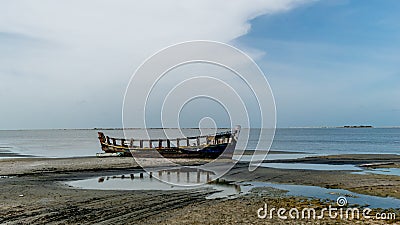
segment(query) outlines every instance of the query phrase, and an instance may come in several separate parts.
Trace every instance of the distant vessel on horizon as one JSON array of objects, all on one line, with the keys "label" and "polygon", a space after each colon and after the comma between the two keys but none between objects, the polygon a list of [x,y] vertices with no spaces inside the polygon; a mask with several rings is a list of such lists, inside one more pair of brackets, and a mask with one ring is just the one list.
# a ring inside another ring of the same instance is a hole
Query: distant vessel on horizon
[{"label": "distant vessel on horizon", "polygon": [[339,128],[373,128],[373,126],[369,125],[346,125],[342,127]]}]

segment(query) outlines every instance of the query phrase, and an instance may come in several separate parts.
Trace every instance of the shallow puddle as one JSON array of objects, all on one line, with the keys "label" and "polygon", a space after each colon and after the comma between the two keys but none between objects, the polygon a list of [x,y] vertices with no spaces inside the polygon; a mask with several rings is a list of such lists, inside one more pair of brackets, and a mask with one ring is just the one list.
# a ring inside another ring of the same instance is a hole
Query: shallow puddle
[{"label": "shallow puddle", "polygon": [[274,168],[281,169],[291,169],[312,170],[330,170],[330,171],[334,170],[338,170],[343,171],[343,170],[352,171],[357,171],[362,170],[362,169],[354,165],[341,165],[321,164],[317,164],[297,163],[262,163],[261,166],[264,167]]},{"label": "shallow puddle", "polygon": [[253,158],[253,160],[257,161],[270,160],[275,160],[294,159],[298,159],[310,156],[310,154],[302,154],[292,153],[290,154],[268,154],[265,159],[264,156],[259,154],[251,155],[241,155],[243,156],[237,155],[233,155],[232,159],[235,160],[237,160],[243,162],[250,162]]},{"label": "shallow puddle", "polygon": [[372,174],[389,175],[400,176],[400,168],[378,168],[374,169],[365,169],[362,171],[356,172],[351,173],[353,174]]},{"label": "shallow puddle", "polygon": [[208,196],[207,199],[235,197],[243,193],[242,189],[247,189],[235,184],[224,183],[222,179],[219,183],[204,184],[206,176],[198,176],[197,172],[179,173],[179,174],[170,172],[163,175],[165,180],[180,185],[173,185],[159,180],[146,173],[142,173],[143,177],[141,179],[140,173],[125,175],[112,176],[96,178],[67,182],[68,185],[79,188],[86,189],[115,190],[198,190],[202,188],[210,188],[219,191]]},{"label": "shallow puddle", "polygon": [[287,195],[309,197],[323,199],[328,199],[334,201],[336,201],[338,197],[343,196],[347,199],[348,204],[352,205],[357,204],[361,206],[367,206],[371,208],[400,208],[400,199],[389,197],[380,197],[360,194],[352,192],[347,190],[341,189],[331,189],[314,186],[298,185],[280,184],[261,182],[248,182],[254,187],[271,187],[283,190],[288,190]]},{"label": "shallow puddle", "polygon": [[249,193],[254,187],[271,187],[277,189],[289,191],[285,195],[294,196],[299,196],[322,199],[328,199],[334,202],[340,196],[346,196],[349,205],[357,204],[361,206],[367,206],[373,208],[400,208],[400,200],[395,198],[373,196],[354,193],[343,189],[330,189],[313,186],[299,185],[279,184],[264,182],[259,182],[227,183],[222,180],[208,184],[199,184],[196,186],[186,186],[189,184],[197,183],[197,173],[193,172],[189,173],[189,178],[185,173],[183,177],[179,177],[176,172],[167,174],[171,180],[179,181],[183,186],[173,185],[163,182],[153,177],[148,174],[144,173],[142,178],[140,178],[140,173],[133,174],[133,178],[131,175],[124,175],[92,178],[83,180],[73,181],[67,182],[68,185],[78,188],[87,189],[114,190],[199,190],[202,188],[211,188],[218,191],[206,197],[207,199],[224,198],[235,198],[241,195]]}]

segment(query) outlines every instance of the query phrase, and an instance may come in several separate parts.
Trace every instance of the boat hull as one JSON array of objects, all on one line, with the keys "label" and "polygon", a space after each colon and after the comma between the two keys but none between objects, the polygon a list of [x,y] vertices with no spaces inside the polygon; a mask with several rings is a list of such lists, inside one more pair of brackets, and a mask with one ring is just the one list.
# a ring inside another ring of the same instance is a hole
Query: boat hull
[{"label": "boat hull", "polygon": [[[217,157],[231,158],[236,145],[240,129],[240,127],[233,132],[220,133],[212,136],[205,136],[191,137],[184,139],[177,139],[171,140],[167,139],[163,140],[137,140],[141,146],[134,146],[134,139],[129,140],[112,138],[105,136],[102,132],[98,132],[102,150],[106,153],[117,153],[122,156],[131,156],[147,158],[159,158],[160,156],[167,158],[219,158]],[[198,144],[198,145],[189,146],[190,140],[195,140]],[[188,146],[180,146],[180,141],[185,141]],[[150,147],[142,147],[144,142],[148,142]],[[205,138],[205,143],[199,145],[201,138]],[[152,147],[154,141],[159,143],[158,147]],[[173,141],[177,142],[175,146],[171,146]],[[163,146],[163,142],[167,142],[167,146]]]}]

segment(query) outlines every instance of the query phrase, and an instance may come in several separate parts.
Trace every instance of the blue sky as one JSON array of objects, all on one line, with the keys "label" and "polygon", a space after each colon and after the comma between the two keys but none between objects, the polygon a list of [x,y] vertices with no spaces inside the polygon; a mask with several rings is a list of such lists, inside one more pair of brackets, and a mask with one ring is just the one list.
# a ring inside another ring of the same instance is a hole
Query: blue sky
[{"label": "blue sky", "polygon": [[273,91],[276,102],[278,127],[335,126],[365,124],[377,126],[400,126],[400,13],[400,0],[256,0],[239,0],[227,3],[223,0],[185,1],[171,0],[156,4],[149,2],[122,0],[117,3],[113,2],[92,0],[84,1],[38,1],[0,1],[0,102],[1,108],[0,129],[72,128],[121,127],[121,109],[126,86],[135,69],[149,56],[164,47],[183,41],[203,39],[229,43],[249,53],[265,73]]},{"label": "blue sky", "polygon": [[248,34],[239,38],[237,42],[266,53],[256,60],[267,75],[275,95],[278,113],[278,125],[282,127],[301,126],[335,126],[349,124],[369,124],[377,126],[400,125],[400,13],[400,2],[393,0],[386,1],[370,0],[368,1],[320,1],[304,5],[285,13],[257,17],[251,21],[252,28]]}]

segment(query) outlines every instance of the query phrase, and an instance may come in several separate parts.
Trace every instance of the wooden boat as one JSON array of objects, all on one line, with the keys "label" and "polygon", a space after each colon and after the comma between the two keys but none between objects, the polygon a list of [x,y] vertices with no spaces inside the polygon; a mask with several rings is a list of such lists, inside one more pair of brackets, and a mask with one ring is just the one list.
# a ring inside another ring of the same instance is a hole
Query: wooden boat
[{"label": "wooden boat", "polygon": [[173,139],[130,139],[114,138],[106,136],[102,132],[98,132],[98,137],[101,145],[101,149],[106,153],[117,153],[123,156],[136,156],[140,155],[140,157],[159,157],[159,154],[167,158],[217,158],[224,152],[223,156],[227,157],[231,157],[235,148],[240,130],[240,126],[237,126],[234,131],[223,132],[212,135],[199,136]]}]

